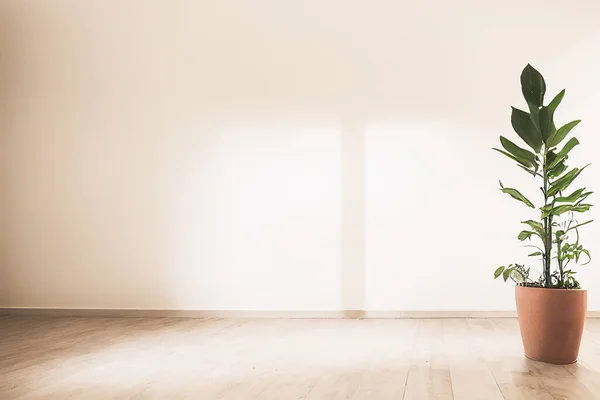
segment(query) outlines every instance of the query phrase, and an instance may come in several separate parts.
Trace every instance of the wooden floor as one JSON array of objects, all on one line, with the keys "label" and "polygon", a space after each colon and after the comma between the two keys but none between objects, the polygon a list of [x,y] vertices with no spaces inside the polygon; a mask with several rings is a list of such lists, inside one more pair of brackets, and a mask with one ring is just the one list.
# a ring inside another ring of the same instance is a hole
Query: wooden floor
[{"label": "wooden floor", "polygon": [[552,366],[524,359],[516,319],[376,320],[250,320],[68,318],[0,317],[0,399],[86,399],[195,399],[199,400],[222,399],[305,399],[309,400],[462,399],[600,399],[600,320],[588,320],[579,363],[568,366]]}]

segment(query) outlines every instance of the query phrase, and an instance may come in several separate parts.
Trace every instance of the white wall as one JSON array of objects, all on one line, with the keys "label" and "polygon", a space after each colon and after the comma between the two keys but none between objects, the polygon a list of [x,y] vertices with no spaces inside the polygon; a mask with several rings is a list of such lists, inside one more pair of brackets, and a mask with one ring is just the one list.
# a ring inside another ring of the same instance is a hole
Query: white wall
[{"label": "white wall", "polygon": [[[595,160],[593,150],[600,145],[598,120],[600,6],[591,1],[560,2],[400,1],[185,1],[0,0],[0,69],[3,153],[3,269],[0,304],[18,307],[334,310],[338,309],[459,310],[512,310],[514,289],[491,279],[497,265],[524,259],[515,236],[530,213],[496,190],[499,177],[535,197],[537,188],[529,178],[491,150],[500,134],[511,135],[509,105],[523,106],[518,83],[519,72],[528,61],[544,73],[551,95],[566,86],[567,92],[557,120],[584,119],[576,133],[584,145],[573,152],[577,164]],[[590,291],[590,309],[600,310],[600,298],[594,289],[600,273],[593,263],[581,270],[581,280]],[[596,252],[600,225],[587,228],[585,243]],[[582,179],[592,187],[599,182],[600,168],[593,165]]]}]

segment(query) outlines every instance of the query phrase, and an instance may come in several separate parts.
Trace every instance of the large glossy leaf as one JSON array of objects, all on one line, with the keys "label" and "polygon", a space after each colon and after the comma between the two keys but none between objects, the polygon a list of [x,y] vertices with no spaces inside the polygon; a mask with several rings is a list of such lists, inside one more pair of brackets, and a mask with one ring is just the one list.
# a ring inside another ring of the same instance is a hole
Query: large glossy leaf
[{"label": "large glossy leaf", "polygon": [[514,143],[502,136],[500,136],[500,140],[502,145],[506,151],[513,155],[517,158],[521,160],[526,160],[529,164],[526,166],[532,167],[537,165],[536,157],[535,154],[516,145]]},{"label": "large glossy leaf", "polygon": [[548,147],[554,147],[558,145],[574,127],[578,125],[582,120],[576,120],[566,124],[557,130],[557,132],[548,138],[547,143],[546,143]]},{"label": "large glossy leaf", "polygon": [[531,162],[525,159],[519,158],[505,151],[495,148],[492,149],[506,156],[522,165],[526,167],[531,167]]},{"label": "large glossy leaf", "polygon": [[501,188],[501,192],[508,194],[515,199],[520,201],[532,208],[536,207],[524,196],[517,190],[513,188]]},{"label": "large glossy leaf", "polygon": [[586,188],[582,188],[577,190],[570,194],[571,195],[558,197],[553,201],[557,203],[566,202],[573,203],[578,200],[585,189]]},{"label": "large glossy leaf", "polygon": [[516,108],[512,107],[511,120],[512,127],[522,140],[538,154],[542,145],[542,137],[538,129],[534,125],[532,118],[530,114]]},{"label": "large glossy leaf", "polygon": [[543,141],[547,144],[547,139],[556,133],[556,128],[553,121],[554,113],[556,109],[562,100],[562,99],[566,90],[562,90],[551,102],[548,106],[544,106],[540,109],[539,118],[539,125]]},{"label": "large glossy leaf", "polygon": [[566,189],[573,181],[589,164],[584,167],[580,169],[579,168],[575,168],[570,171],[566,174],[553,182],[548,190],[547,195],[549,197],[553,196]]},{"label": "large glossy leaf", "polygon": [[545,82],[543,76],[529,64],[523,69],[520,77],[522,90],[523,95],[527,102],[538,107],[542,106],[546,88]]}]

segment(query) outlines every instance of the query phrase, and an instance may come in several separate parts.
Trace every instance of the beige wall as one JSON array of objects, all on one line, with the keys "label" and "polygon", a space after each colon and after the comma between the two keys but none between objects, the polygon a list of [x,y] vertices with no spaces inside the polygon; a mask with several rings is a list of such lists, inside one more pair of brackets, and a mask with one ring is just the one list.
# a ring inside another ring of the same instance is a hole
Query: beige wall
[{"label": "beige wall", "polygon": [[[585,119],[577,134],[586,147],[575,153],[576,163],[593,162],[598,144],[598,50],[600,6],[591,1],[410,1],[152,1],[0,0],[0,68],[3,154],[2,233],[4,305],[20,307],[178,308],[187,309],[513,309],[512,289],[490,279],[495,266],[523,257],[515,238],[524,211],[496,192],[499,177],[526,188],[531,182],[489,151],[500,134],[510,133],[509,104],[521,106],[517,74],[530,61],[546,75],[551,93],[568,88],[559,119]],[[581,277],[590,289],[600,280],[600,271],[589,265]],[[587,246],[595,251],[600,228],[593,226],[587,232]],[[591,186],[600,182],[597,166],[583,180]],[[600,310],[600,298],[591,293],[590,307]]]}]

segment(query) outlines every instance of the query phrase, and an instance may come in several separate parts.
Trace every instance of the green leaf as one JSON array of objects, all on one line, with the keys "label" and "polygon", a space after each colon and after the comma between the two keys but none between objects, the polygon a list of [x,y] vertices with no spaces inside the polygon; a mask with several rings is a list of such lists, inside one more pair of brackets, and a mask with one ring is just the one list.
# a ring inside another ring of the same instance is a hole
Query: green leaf
[{"label": "green leaf", "polygon": [[520,201],[532,208],[536,207],[524,196],[517,190],[512,188],[501,188],[501,191],[508,194],[515,199]]},{"label": "green leaf", "polygon": [[553,196],[566,189],[577,177],[589,164],[580,169],[576,167],[563,176],[553,182],[548,190],[547,196],[549,197]]},{"label": "green leaf", "polygon": [[555,133],[556,133],[556,128],[553,121],[554,113],[556,109],[562,100],[566,90],[562,90],[546,107],[542,106],[540,110],[539,117],[539,123],[541,135],[545,143],[547,143],[547,139]]},{"label": "green leaf", "polygon": [[496,279],[501,275],[505,268],[506,267],[502,266],[496,269],[494,273],[494,279]]},{"label": "green leaf", "polygon": [[557,155],[553,150],[551,150],[547,152],[546,161],[549,169],[550,167],[556,159]]},{"label": "green leaf", "polygon": [[569,195],[567,196],[558,197],[553,201],[558,203],[563,202],[568,202],[572,203],[579,199],[580,195],[582,194],[585,189],[586,188],[582,188],[575,191]]},{"label": "green leaf", "polygon": [[542,254],[542,252],[535,252],[530,254],[527,256],[533,257],[537,256],[541,256]]},{"label": "green leaf", "polygon": [[557,157],[565,157],[570,152],[572,148],[579,144],[579,140],[575,138],[571,138],[565,145],[562,150],[558,153]]},{"label": "green leaf", "polygon": [[524,230],[519,233],[518,238],[521,241],[523,241],[527,239],[530,239],[533,234],[533,232]]},{"label": "green leaf", "polygon": [[522,221],[521,223],[529,225],[536,233],[541,236],[545,236],[545,232],[542,224],[539,222],[531,220],[526,220],[528,221]]},{"label": "green leaf", "polygon": [[588,211],[593,206],[585,203],[580,205],[563,205],[555,207],[548,211],[545,211],[542,215],[542,219],[550,215],[558,216],[566,212],[584,212]]},{"label": "green leaf", "polygon": [[536,127],[535,127],[530,114],[516,108],[512,107],[511,120],[512,127],[522,140],[538,154],[542,145],[542,136]]},{"label": "green leaf", "polygon": [[585,263],[581,265],[586,265],[590,263],[591,261],[591,256],[588,250],[584,249],[581,250],[581,251],[586,254],[587,258],[588,256],[588,261]]},{"label": "green leaf", "polygon": [[553,121],[553,116],[550,110],[546,107],[542,107],[540,111],[540,117],[539,115],[540,123],[540,130],[543,141],[546,142],[549,136],[553,135],[557,131]]},{"label": "green leaf", "polygon": [[495,148],[492,149],[504,155],[517,162],[523,166],[526,167],[530,167],[531,165],[531,163],[527,160],[518,158],[511,154],[499,149]]},{"label": "green leaf", "polygon": [[533,125],[536,130],[538,135],[541,137],[539,122],[539,107],[533,104],[529,103],[528,102],[528,106],[530,111],[530,118]]},{"label": "green leaf", "polygon": [[504,149],[517,158],[521,160],[526,160],[528,163],[527,167],[537,166],[536,156],[529,151],[519,147],[509,140],[502,136],[500,136],[500,140],[502,145]]},{"label": "green leaf", "polygon": [[535,106],[540,107],[543,105],[543,101],[546,90],[545,82],[543,76],[529,64],[523,69],[520,77],[523,96],[527,102]]},{"label": "green leaf", "polygon": [[555,178],[559,177],[567,168],[567,165],[563,164],[565,163],[561,161],[561,162],[551,169],[550,168],[549,175],[550,177]]},{"label": "green leaf", "polygon": [[510,275],[510,274],[514,268],[506,268],[503,273],[503,278],[505,282],[507,281]]},{"label": "green leaf", "polygon": [[566,124],[557,130],[557,132],[549,137],[546,143],[548,147],[554,147],[558,145],[574,127],[578,125],[582,120],[576,120]]},{"label": "green leaf", "polygon": [[565,233],[571,230],[577,229],[582,226],[589,224],[590,223],[594,221],[592,220],[588,220],[590,221],[587,221],[583,223],[576,225],[568,229]]},{"label": "green leaf", "polygon": [[532,170],[520,164],[517,164],[517,166],[521,168],[530,174],[534,176],[537,174],[537,171]]},{"label": "green leaf", "polygon": [[556,155],[552,157],[551,156],[551,161],[549,161],[549,164],[547,168],[548,170],[552,170],[561,163],[568,158],[568,155],[564,154],[566,155]]},{"label": "green leaf", "polygon": [[577,201],[576,205],[577,205],[586,199],[589,195],[593,194],[593,192],[588,192],[581,194],[580,198]]}]

